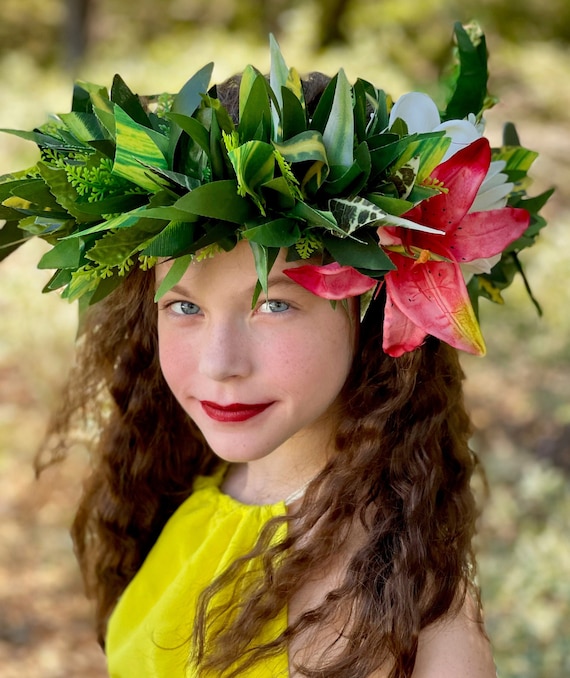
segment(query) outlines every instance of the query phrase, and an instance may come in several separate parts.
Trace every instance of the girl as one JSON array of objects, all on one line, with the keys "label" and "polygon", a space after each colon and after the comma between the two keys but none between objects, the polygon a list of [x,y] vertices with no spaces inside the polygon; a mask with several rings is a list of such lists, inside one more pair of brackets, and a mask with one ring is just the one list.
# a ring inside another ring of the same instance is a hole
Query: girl
[{"label": "girl", "polygon": [[140,100],[116,77],[111,94],[91,84],[76,88],[73,111],[32,134],[43,155],[34,169],[2,179],[4,242],[15,242],[25,229],[54,244],[39,266],[57,269],[48,287],[84,301],[77,361],[64,405],[53,422],[61,453],[80,428],[93,431],[93,468],[71,531],[88,590],[97,602],[97,626],[112,678],[198,676],[452,677],[488,678],[496,674],[482,623],[472,544],[477,512],[469,482],[478,464],[468,445],[471,428],[464,406],[457,348],[481,354],[485,349],[462,268],[471,263],[470,296],[498,294],[512,279],[518,251],[531,243],[542,223],[536,213],[548,196],[527,200],[523,189],[509,181],[529,156],[523,148],[491,152],[477,119],[486,100],[485,40],[456,27],[459,68],[444,118],[425,95],[412,94],[392,106],[385,94],[361,79],[351,87],[342,71],[330,81],[314,74],[304,83],[286,66],[274,41],[269,82],[252,68],[222,86],[208,88],[209,66],[197,73],[176,97]]}]

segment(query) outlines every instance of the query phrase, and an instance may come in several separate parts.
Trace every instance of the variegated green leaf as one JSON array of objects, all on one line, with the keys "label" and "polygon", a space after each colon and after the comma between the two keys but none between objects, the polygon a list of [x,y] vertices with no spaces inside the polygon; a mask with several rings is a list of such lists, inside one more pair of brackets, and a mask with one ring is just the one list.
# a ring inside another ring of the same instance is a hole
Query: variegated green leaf
[{"label": "variegated green leaf", "polygon": [[419,163],[416,170],[416,183],[420,184],[428,178],[432,172],[441,162],[451,142],[450,138],[442,135],[444,133],[430,133],[418,135],[415,139],[410,140],[405,149],[398,158],[394,166],[394,170],[398,170],[412,161],[413,158],[419,158]]},{"label": "variegated green leaf", "polygon": [[[120,107],[115,106],[116,134],[116,151],[113,169],[114,173],[153,193],[157,192],[160,188],[161,179],[151,177],[149,172],[145,165],[157,167],[161,169],[168,169],[168,165],[163,152],[156,142],[157,138],[162,136],[137,123],[132,120]],[[166,150],[169,139],[163,137],[161,144]]]},{"label": "variegated green leaf", "polygon": [[349,235],[360,228],[387,225],[404,227],[433,234],[444,234],[444,231],[425,226],[386,212],[369,200],[357,196],[352,199],[333,199],[329,201],[331,211],[344,235]]},{"label": "variegated green leaf", "polygon": [[290,163],[309,161],[318,161],[328,166],[327,155],[322,135],[317,130],[308,130],[297,135],[281,143],[274,142],[273,144],[289,164]]},{"label": "variegated green leaf", "polygon": [[238,191],[241,196],[250,195],[261,211],[264,213],[264,207],[262,203],[262,197],[259,190],[261,185],[273,179],[275,168],[275,160],[273,146],[260,141],[249,141],[229,152],[228,156],[234,168],[238,183]]},{"label": "variegated green leaf", "polygon": [[404,200],[408,198],[415,184],[421,161],[419,156],[413,156],[410,160],[393,171],[389,178],[396,187],[399,197]]},{"label": "variegated green leaf", "polygon": [[97,118],[94,114],[82,113],[67,113],[59,116],[66,126],[76,139],[86,142],[96,140],[102,140],[106,138],[102,128]]}]

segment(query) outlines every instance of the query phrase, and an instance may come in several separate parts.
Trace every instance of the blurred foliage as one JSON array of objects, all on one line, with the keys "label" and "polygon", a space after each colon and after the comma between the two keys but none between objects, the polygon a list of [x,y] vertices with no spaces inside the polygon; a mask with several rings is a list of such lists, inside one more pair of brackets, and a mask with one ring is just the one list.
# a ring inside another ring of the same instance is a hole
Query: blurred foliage
[{"label": "blurred foliage", "polygon": [[[211,26],[231,32],[246,32],[251,38],[264,40],[268,32],[274,32],[278,37],[285,28],[292,14],[302,7],[311,11],[319,28],[314,34],[315,47],[324,47],[339,42],[352,42],[357,34],[372,33],[380,43],[389,42],[396,34],[407,45],[436,60],[442,57],[441,47],[449,34],[448,28],[456,18],[465,22],[474,18],[483,23],[487,31],[514,43],[524,40],[556,41],[566,44],[570,43],[570,4],[565,0],[518,0],[515,8],[510,0],[424,0],[420,2],[403,2],[396,0],[276,0],[261,2],[254,0],[220,0],[215,3],[205,0],[137,0],[136,13],[128,0],[3,0],[0,27],[0,55],[23,49],[40,65],[49,65],[55,62],[66,63],[77,57],[77,36],[85,36],[85,56],[97,51],[102,43],[112,50],[145,46],[165,35],[181,37],[196,28]],[[399,49],[400,56],[408,50]]]},{"label": "blurred foliage", "polygon": [[[138,0],[136,7],[124,0],[90,0],[88,50],[78,72],[82,78],[110,84],[115,69],[144,91],[179,88],[189,74],[211,59],[216,60],[216,81],[252,62],[267,67],[267,30],[278,34],[287,60],[302,70],[336,71],[343,65],[351,78],[361,74],[396,95],[416,84],[433,83],[450,40],[453,20],[479,19],[488,33],[493,93],[501,96],[501,105],[488,114],[489,138],[500,139],[500,120],[515,119],[524,144],[541,152],[535,167],[536,193],[555,183],[558,187],[547,213],[551,223],[524,264],[534,292],[545,310],[540,320],[520,284],[508,289],[504,308],[482,302],[481,317],[489,355],[484,359],[465,358],[467,400],[478,432],[473,442],[487,469],[491,490],[481,521],[480,569],[487,619],[501,678],[559,678],[570,675],[570,507],[569,503],[570,435],[570,292],[566,254],[570,249],[570,91],[565,85],[570,67],[570,3],[566,0],[520,0],[514,5],[506,0],[349,0],[275,0],[263,3],[252,0]],[[53,296],[40,294],[46,272],[32,270],[39,256],[32,242],[0,266],[2,330],[0,338],[0,600],[0,662],[3,676],[85,677],[105,676],[88,622],[88,607],[71,613],[64,603],[73,598],[79,610],[80,584],[66,533],[83,469],[81,461],[70,460],[53,471],[63,474],[55,495],[49,477],[34,485],[30,464],[49,411],[69,364],[75,322],[74,309]],[[82,0],[1,0],[0,45],[1,127],[27,127],[42,122],[46,111],[69,109],[70,73],[60,68],[69,55],[65,40],[67,3]],[[36,160],[29,143],[4,135],[0,137],[0,172],[27,166]]]}]

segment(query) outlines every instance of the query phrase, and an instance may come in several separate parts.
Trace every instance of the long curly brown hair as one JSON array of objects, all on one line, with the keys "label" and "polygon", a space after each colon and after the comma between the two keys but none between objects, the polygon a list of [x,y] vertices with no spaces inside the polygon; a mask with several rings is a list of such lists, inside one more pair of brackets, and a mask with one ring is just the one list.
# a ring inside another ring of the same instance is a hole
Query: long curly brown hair
[{"label": "long curly brown hair", "polygon": [[[310,484],[299,508],[291,515],[273,519],[266,525],[253,551],[237,561],[201,595],[192,644],[195,660],[202,669],[238,677],[266,656],[283,651],[295,640],[342,618],[342,642],[325,649],[314,664],[296,666],[301,674],[312,678],[364,678],[381,667],[390,667],[390,678],[409,678],[413,672],[420,630],[461,606],[468,591],[479,605],[479,594],[473,585],[475,562],[472,546],[477,510],[469,481],[478,464],[468,445],[471,429],[462,394],[463,374],[455,350],[431,337],[419,349],[394,360],[381,350],[384,296],[380,295],[373,303],[359,329],[358,350],[341,398],[342,410],[336,434],[337,454]],[[135,269],[117,289],[87,312],[64,405],[54,419],[50,439],[57,442],[51,453],[61,457],[81,430],[92,431],[93,466],[71,531],[88,593],[95,598],[98,637],[103,645],[107,621],[120,595],[141,566],[169,517],[190,494],[195,477],[213,472],[219,462],[169,390],[159,368],[153,275]],[[280,637],[265,645],[252,645],[266,623],[282,611],[290,599],[348,544],[350,553],[341,583],[327,594],[322,603],[293,620]],[[246,588],[228,613],[229,622],[222,626],[210,622],[219,612],[211,604],[216,592],[237,582],[252,557],[262,558],[264,577]],[[280,542],[274,536],[285,521],[287,534]],[[363,536],[355,548],[350,547],[355,528]],[[226,673],[239,657],[237,671]]]},{"label": "long curly brown hair", "polygon": [[[461,367],[455,350],[431,338],[419,349],[394,360],[381,352],[382,297],[372,304],[361,327],[353,366],[342,394],[343,410],[336,434],[337,454],[310,485],[294,517],[276,518],[266,526],[254,551],[236,562],[203,593],[193,638],[196,661],[205,669],[223,672],[241,656],[241,672],[267,655],[284,649],[293,638],[338,618],[339,609],[346,610],[342,649],[316,667],[299,667],[305,676],[364,677],[386,662],[393,663],[392,676],[402,678],[412,675],[420,630],[460,605],[473,580],[475,563],[471,544],[477,513],[469,479],[478,464],[468,445],[471,424],[463,404]],[[103,644],[107,620],[118,598],[142,564],[168,518],[190,493],[195,476],[212,473],[218,462],[194,425],[172,396],[162,376],[158,360],[153,275],[135,270],[114,293],[94,306],[87,315],[64,408],[55,419],[51,433],[59,435],[58,455],[74,438],[79,426],[98,432],[94,438],[93,465],[71,532],[89,594],[95,598],[98,635]],[[306,612],[270,645],[252,648],[251,643],[266,622],[280,612],[294,594],[343,548],[357,521],[367,537],[351,555],[342,584],[327,595],[322,605]],[[232,623],[222,628],[209,625],[209,603],[216,591],[237,581],[249,558],[261,556],[266,576],[246,592],[232,614]],[[289,522],[286,538],[276,544],[272,537],[283,521]]]}]

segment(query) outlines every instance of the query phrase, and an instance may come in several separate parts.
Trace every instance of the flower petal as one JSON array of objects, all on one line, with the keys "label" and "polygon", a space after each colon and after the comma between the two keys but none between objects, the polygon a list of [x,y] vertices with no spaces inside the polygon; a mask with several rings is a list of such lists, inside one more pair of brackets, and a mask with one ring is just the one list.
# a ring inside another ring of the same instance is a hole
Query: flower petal
[{"label": "flower petal", "polygon": [[386,288],[388,297],[415,326],[457,348],[480,356],[485,353],[484,341],[470,301],[464,280],[459,266],[451,262],[427,262],[423,264],[417,264],[409,258],[394,254],[394,261],[399,268],[386,275]]},{"label": "flower petal", "polygon": [[428,132],[440,123],[440,116],[436,105],[432,99],[426,94],[418,92],[411,92],[403,95],[397,100],[391,110],[389,120],[389,128],[399,118],[403,120],[407,126],[409,134]]},{"label": "flower petal", "polygon": [[447,191],[423,201],[401,216],[423,224],[442,229],[448,234],[453,232],[470,209],[480,187],[484,180],[491,161],[491,153],[489,143],[485,138],[480,138],[465,148],[459,151],[448,160],[437,167],[432,173],[431,177],[442,182]]},{"label": "flower petal", "polygon": [[446,244],[449,248],[453,258],[460,264],[482,258],[489,258],[501,252],[524,233],[530,223],[530,214],[524,209],[507,207],[502,209],[470,213],[465,216],[459,228],[452,234],[446,238]]},{"label": "flower petal", "polygon": [[470,144],[482,136],[473,124],[467,120],[450,120],[436,126],[432,131],[444,131],[446,135],[451,138],[451,143],[444,156],[443,160],[446,161],[456,153]]},{"label": "flower petal", "polygon": [[426,332],[412,323],[406,315],[388,298],[386,302],[385,308],[383,332],[383,348],[384,352],[393,357],[399,357],[406,352],[414,350],[422,344],[426,336]]},{"label": "flower petal", "polygon": [[350,266],[342,266],[336,262],[324,266],[306,265],[283,270],[283,272],[296,283],[318,296],[330,300],[339,300],[360,295],[370,290],[377,284],[376,280],[365,275]]}]

